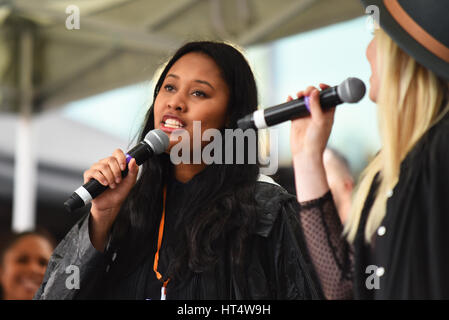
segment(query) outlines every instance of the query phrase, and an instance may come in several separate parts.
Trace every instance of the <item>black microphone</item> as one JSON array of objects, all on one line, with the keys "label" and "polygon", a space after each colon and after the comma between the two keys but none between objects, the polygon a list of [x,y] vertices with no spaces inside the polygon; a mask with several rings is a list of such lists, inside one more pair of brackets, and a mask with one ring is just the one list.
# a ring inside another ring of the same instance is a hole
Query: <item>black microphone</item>
[{"label": "black microphone", "polygon": [[[126,154],[126,159],[127,165],[132,158],[136,159],[136,164],[140,165],[150,158],[151,156],[163,153],[169,147],[169,138],[161,129],[156,129],[147,133],[143,141],[139,143]],[[91,179],[85,184],[77,189],[64,204],[67,211],[71,212],[86,205],[108,188],[108,186],[104,186],[95,179]],[[128,173],[128,166],[126,169],[122,171],[122,177],[125,177]]]},{"label": "black microphone", "polygon": [[[237,123],[238,127],[244,130],[251,128],[256,129],[262,129],[290,120],[310,115],[309,97],[304,97],[302,98],[293,100],[279,105],[264,109],[258,110],[238,120]],[[360,79],[350,77],[337,86],[328,88],[320,92],[320,101],[322,109],[330,108],[343,103],[354,103],[360,101],[365,94],[366,89],[364,83]]]}]

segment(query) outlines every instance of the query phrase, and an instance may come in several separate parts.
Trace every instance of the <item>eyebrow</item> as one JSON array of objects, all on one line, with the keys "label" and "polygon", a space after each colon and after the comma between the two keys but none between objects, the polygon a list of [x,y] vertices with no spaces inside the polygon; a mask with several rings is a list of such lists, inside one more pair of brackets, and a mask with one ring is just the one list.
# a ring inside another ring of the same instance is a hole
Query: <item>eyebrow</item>
[{"label": "eyebrow", "polygon": [[[208,81],[202,80],[195,80],[193,81],[201,84],[204,84],[210,87],[215,90],[215,89]],[[172,77],[179,80],[181,78],[177,75],[173,74],[169,74],[165,77],[169,78],[167,77]]]}]

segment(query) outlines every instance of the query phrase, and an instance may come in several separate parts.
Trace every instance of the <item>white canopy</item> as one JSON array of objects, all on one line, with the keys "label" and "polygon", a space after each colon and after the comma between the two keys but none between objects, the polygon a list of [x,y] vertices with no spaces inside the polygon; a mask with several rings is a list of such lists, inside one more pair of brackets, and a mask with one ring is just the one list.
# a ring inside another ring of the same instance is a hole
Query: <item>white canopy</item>
[{"label": "white canopy", "polygon": [[[29,33],[32,62],[30,71],[33,109],[40,110],[59,106],[64,103],[115,88],[151,78],[155,70],[169,55],[172,51],[188,40],[206,39],[211,40],[229,40],[243,47],[270,41],[359,16],[364,13],[359,0],[157,0],[6,0],[0,1],[0,109],[18,109],[20,93],[20,70],[22,66],[20,41]],[[73,27],[73,4],[79,9],[79,29],[68,30],[66,24]]]}]

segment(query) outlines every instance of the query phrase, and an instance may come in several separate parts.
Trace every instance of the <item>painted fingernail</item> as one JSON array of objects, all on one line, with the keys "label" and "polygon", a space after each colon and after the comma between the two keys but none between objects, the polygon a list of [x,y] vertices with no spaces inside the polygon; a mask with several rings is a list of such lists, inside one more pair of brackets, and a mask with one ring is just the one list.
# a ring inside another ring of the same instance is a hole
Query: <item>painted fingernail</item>
[{"label": "painted fingernail", "polygon": [[115,181],[117,184],[120,183],[120,178],[116,177]]},{"label": "painted fingernail", "polygon": [[310,112],[310,100],[308,96],[307,95],[304,99],[305,105],[308,111]]},{"label": "painted fingernail", "polygon": [[116,185],[113,183],[111,185],[110,183],[110,188],[113,189],[114,189]]}]

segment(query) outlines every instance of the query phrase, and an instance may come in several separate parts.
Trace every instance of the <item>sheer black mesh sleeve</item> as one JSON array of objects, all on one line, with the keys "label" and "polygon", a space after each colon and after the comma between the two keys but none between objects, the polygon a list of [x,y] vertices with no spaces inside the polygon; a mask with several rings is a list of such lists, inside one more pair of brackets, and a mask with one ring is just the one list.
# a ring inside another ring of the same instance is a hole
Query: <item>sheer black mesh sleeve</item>
[{"label": "sheer black mesh sleeve", "polygon": [[342,235],[343,227],[341,222],[330,191],[322,197],[311,201],[301,202],[300,218],[310,255],[321,283],[323,291],[327,299],[351,299],[353,296],[352,286],[353,260],[352,248]]}]

